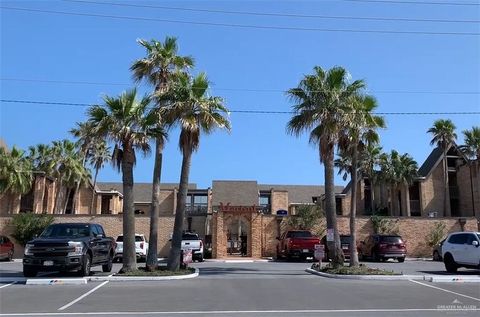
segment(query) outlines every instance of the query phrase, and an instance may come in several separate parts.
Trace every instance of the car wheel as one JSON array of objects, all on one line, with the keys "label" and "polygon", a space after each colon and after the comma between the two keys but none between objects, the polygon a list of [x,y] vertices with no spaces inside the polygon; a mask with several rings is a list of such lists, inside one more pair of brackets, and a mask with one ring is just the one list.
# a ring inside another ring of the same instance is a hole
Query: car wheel
[{"label": "car wheel", "polygon": [[10,251],[9,251],[7,260],[10,261],[14,260],[13,259],[13,255],[14,251],[12,250]]},{"label": "car wheel", "polygon": [[82,276],[89,276],[91,272],[91,256],[87,254],[88,255],[85,255],[84,263],[83,264],[79,271],[79,274]]},{"label": "car wheel", "polygon": [[26,277],[34,277],[36,276],[38,272],[35,270],[24,266],[23,269],[23,275]]},{"label": "car wheel", "polygon": [[372,256],[373,261],[378,262],[380,261],[380,257],[379,257],[378,253],[374,252],[373,251]]},{"label": "car wheel", "polygon": [[446,254],[444,260],[445,267],[447,272],[450,273],[456,273],[458,268],[458,267],[451,254]]},{"label": "car wheel", "polygon": [[438,252],[438,251],[435,250],[433,253],[433,261],[441,261],[441,258]]},{"label": "car wheel", "polygon": [[106,264],[102,265],[102,271],[105,272],[111,272],[113,264],[113,260],[111,256],[109,256],[108,262]]},{"label": "car wheel", "polygon": [[364,257],[362,252],[358,252],[358,257],[359,261],[364,261]]},{"label": "car wheel", "polygon": [[405,261],[405,257],[401,257],[397,258],[397,259],[399,263],[403,263]]},{"label": "car wheel", "polygon": [[198,259],[198,262],[204,262],[204,258],[203,255],[200,255]]}]

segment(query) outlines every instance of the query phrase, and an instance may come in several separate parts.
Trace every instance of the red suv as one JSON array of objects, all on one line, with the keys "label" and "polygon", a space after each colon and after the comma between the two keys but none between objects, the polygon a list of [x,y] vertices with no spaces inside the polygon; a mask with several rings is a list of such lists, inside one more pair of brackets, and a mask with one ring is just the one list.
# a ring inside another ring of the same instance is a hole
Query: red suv
[{"label": "red suv", "polygon": [[5,236],[0,236],[0,258],[9,260],[10,262],[13,258],[14,250],[14,244]]},{"label": "red suv", "polygon": [[363,260],[367,257],[369,257],[375,261],[380,261],[390,259],[388,258],[396,259],[400,262],[404,262],[405,258],[407,252],[405,243],[401,236],[397,235],[383,235],[375,234],[369,236],[363,241],[359,244],[358,249],[359,259]]}]

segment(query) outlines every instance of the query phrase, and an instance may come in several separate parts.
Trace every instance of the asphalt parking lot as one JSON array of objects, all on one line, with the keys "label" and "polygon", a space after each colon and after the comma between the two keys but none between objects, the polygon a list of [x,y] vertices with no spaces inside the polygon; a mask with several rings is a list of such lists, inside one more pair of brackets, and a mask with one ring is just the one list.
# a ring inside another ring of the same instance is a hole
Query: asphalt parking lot
[{"label": "asphalt parking lot", "polygon": [[[480,283],[435,283],[412,281],[358,281],[323,278],[304,272],[310,263],[281,262],[243,263],[205,262],[192,264],[200,270],[199,278],[173,281],[127,282],[92,282],[82,285],[47,285],[43,286],[5,283],[0,284],[0,316],[60,316],[83,315],[106,316],[212,316],[292,316],[478,316],[480,309]],[[0,263],[0,273],[20,276],[21,263]],[[377,263],[381,265],[401,267],[405,270],[412,270],[423,265],[418,261],[409,261],[402,263]],[[114,271],[119,270],[122,264],[115,264]],[[105,274],[94,268],[94,274]],[[437,270],[435,266],[427,270]],[[470,271],[463,274],[474,274]]]}]

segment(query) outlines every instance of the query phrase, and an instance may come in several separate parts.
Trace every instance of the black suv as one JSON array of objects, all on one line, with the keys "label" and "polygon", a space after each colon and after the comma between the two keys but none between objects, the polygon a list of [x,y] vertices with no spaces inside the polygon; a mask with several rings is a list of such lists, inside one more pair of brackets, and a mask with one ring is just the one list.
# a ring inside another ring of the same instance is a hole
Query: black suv
[{"label": "black suv", "polygon": [[111,238],[106,237],[105,233],[101,225],[89,223],[65,223],[61,224],[53,224],[47,227],[39,237],[31,241],[26,244],[23,262],[23,273],[25,277],[35,277],[39,271],[65,271],[78,270],[80,275],[85,276],[90,275],[90,270],[92,266],[101,265],[104,272],[110,272],[112,268],[112,264],[115,248],[115,241]]}]

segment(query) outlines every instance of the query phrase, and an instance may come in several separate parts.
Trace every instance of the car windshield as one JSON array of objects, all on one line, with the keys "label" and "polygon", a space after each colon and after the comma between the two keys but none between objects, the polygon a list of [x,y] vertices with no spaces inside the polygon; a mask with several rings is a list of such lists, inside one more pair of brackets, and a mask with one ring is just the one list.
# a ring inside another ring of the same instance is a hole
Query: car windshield
[{"label": "car windshield", "polygon": [[199,238],[197,234],[183,234],[182,239],[183,240],[199,240]]},{"label": "car windshield", "polygon": [[75,238],[80,237],[86,237],[90,235],[89,225],[75,225],[60,224],[56,225],[53,225],[46,228],[44,232],[40,236],[41,238],[62,237],[71,237]]},{"label": "car windshield", "polygon": [[350,242],[350,236],[340,236],[341,243],[344,244],[349,244]]},{"label": "car windshield", "polygon": [[287,238],[307,238],[312,237],[312,234],[308,231],[292,231],[287,234]]},{"label": "car windshield", "polygon": [[385,243],[402,243],[402,241],[401,237],[397,236],[382,236],[380,240]]},{"label": "car windshield", "polygon": [[[145,239],[141,236],[135,236],[135,242],[143,242],[144,240]],[[118,242],[123,242],[123,236],[118,236],[116,240]]]}]

